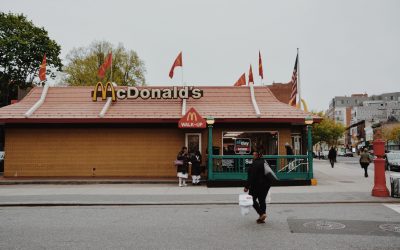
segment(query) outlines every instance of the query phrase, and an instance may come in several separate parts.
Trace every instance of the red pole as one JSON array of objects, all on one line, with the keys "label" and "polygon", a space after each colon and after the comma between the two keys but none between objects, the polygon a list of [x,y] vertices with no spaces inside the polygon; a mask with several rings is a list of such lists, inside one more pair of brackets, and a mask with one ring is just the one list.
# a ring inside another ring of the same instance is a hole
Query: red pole
[{"label": "red pole", "polygon": [[383,158],[385,152],[384,147],[385,143],[384,141],[380,139],[376,139],[373,143],[373,147],[374,153],[377,157],[374,161],[374,186],[372,190],[372,196],[381,197],[389,197],[389,192],[386,186],[385,167],[385,161]]}]

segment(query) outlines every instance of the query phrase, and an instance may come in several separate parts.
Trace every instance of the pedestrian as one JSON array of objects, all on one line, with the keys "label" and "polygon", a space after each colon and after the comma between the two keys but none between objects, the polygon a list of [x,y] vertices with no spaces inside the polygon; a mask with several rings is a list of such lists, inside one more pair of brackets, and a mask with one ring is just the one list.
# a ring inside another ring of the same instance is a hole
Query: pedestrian
[{"label": "pedestrian", "polygon": [[180,161],[181,164],[177,164],[177,176],[179,180],[179,187],[187,186],[186,181],[186,180],[188,177],[188,173],[189,157],[187,147],[182,147],[181,151],[179,152],[177,156],[177,160]]},{"label": "pedestrian", "polygon": [[[293,150],[289,143],[287,141],[285,144],[286,151],[286,155],[291,156],[289,155],[294,155]],[[288,158],[287,161],[288,165],[290,164],[293,169],[294,166],[290,163],[295,159],[293,158]],[[287,170],[291,169],[288,166]]]},{"label": "pedestrian", "polygon": [[266,212],[266,198],[271,185],[270,181],[268,179],[265,175],[264,165],[264,161],[262,158],[262,152],[253,152],[253,163],[249,166],[248,171],[248,178],[246,184],[244,188],[244,192],[248,192],[253,198],[253,206],[257,213],[258,213],[259,217],[256,222],[259,224],[264,223],[267,217]]},{"label": "pedestrian", "polygon": [[329,160],[332,168],[334,168],[334,164],[336,160],[336,151],[333,146],[332,146],[330,150],[329,149],[328,158]]},{"label": "pedestrian", "polygon": [[361,168],[364,168],[365,173],[364,174],[365,178],[369,177],[368,176],[368,172],[367,172],[369,164],[371,163],[371,159],[369,154],[367,148],[364,148],[363,152],[361,153],[359,163],[360,161]]},{"label": "pedestrian", "polygon": [[195,150],[197,151],[191,156],[190,161],[192,164],[191,172],[192,178],[192,184],[195,185],[200,185],[200,181],[201,175],[200,177],[201,172],[201,168],[200,166],[202,161],[202,157],[200,152],[199,150]]}]

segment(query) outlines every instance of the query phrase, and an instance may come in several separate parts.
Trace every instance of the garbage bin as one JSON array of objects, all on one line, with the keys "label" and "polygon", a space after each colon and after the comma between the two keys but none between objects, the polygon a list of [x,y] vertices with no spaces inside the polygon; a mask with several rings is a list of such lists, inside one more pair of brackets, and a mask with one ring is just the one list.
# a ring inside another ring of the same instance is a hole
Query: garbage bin
[{"label": "garbage bin", "polygon": [[391,193],[391,197],[398,198],[400,198],[400,173],[390,173],[390,179]]}]

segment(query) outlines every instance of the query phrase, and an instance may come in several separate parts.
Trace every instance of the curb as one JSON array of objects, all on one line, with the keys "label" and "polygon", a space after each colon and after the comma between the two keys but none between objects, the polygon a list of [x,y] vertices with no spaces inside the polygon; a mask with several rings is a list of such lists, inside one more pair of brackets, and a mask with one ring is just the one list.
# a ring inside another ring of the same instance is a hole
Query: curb
[{"label": "curb", "polygon": [[[58,207],[62,206],[73,207],[89,206],[87,207],[100,206],[156,206],[171,206],[178,205],[195,206],[214,205],[218,205],[222,206],[227,205],[238,205],[238,202],[172,202],[168,203],[160,202],[162,203],[152,202],[145,202],[141,203],[139,202],[137,203],[8,203],[0,204],[0,207]],[[334,204],[380,204],[384,203],[389,204],[400,204],[400,200],[398,201],[388,200],[390,201],[328,201],[306,202],[278,202],[266,203],[272,205],[310,205],[317,204],[315,205]]]}]

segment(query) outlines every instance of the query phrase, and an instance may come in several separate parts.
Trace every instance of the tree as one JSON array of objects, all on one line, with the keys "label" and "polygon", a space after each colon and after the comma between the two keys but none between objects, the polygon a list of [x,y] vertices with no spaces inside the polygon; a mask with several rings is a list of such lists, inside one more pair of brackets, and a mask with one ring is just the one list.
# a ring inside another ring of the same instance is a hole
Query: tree
[{"label": "tree", "polygon": [[56,76],[52,73],[51,68],[61,70],[62,65],[60,57],[61,47],[53,40],[49,38],[48,33],[44,28],[37,27],[22,14],[4,13],[0,11],[0,95],[2,99],[2,105],[8,105],[10,97],[15,98],[19,88],[24,89],[33,85],[34,80],[37,79],[39,67],[45,53],[47,58],[47,73],[52,79]]},{"label": "tree", "polygon": [[387,141],[400,141],[400,125],[396,125],[398,126],[384,127],[382,133],[383,131],[383,138]]},{"label": "tree", "polygon": [[[66,81],[71,85],[92,85],[101,80],[106,82],[111,80],[111,70],[112,72],[112,81],[122,85],[132,86],[145,84],[145,76],[144,78],[145,69],[144,62],[140,59],[135,51],[131,50],[126,50],[122,44],[120,44],[116,47],[105,41],[100,42],[93,42],[89,47],[74,48],[67,56],[67,64],[64,70],[67,75]],[[100,79],[97,74],[99,68],[103,63],[105,58],[111,50],[113,55],[112,64],[112,69],[107,71],[104,79]]]},{"label": "tree", "polygon": [[338,123],[337,123],[333,120],[330,119],[321,113],[317,113],[324,119],[319,123],[317,123],[313,124],[313,128],[312,133],[313,138],[312,139],[314,144],[322,142],[326,142],[328,145],[332,145],[336,144],[338,139],[343,136],[344,131],[345,133],[345,128],[342,124]]}]

